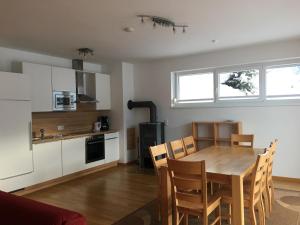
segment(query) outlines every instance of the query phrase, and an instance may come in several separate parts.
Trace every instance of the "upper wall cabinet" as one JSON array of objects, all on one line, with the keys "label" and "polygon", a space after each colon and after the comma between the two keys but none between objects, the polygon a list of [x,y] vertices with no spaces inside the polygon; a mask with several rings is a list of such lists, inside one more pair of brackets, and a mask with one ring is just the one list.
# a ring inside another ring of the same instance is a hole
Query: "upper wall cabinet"
[{"label": "upper wall cabinet", "polygon": [[56,67],[52,66],[52,85],[53,91],[65,91],[76,92],[76,85],[75,70],[66,68]]},{"label": "upper wall cabinet", "polygon": [[37,112],[52,111],[52,94],[51,73],[51,66],[45,65],[36,64],[23,62],[22,65],[22,73],[29,75],[31,79],[31,90],[32,110],[33,112]]},{"label": "upper wall cabinet", "polygon": [[98,102],[96,108],[98,110],[107,110],[111,109],[111,95],[110,80],[110,76],[105,74],[96,73],[96,98]]}]

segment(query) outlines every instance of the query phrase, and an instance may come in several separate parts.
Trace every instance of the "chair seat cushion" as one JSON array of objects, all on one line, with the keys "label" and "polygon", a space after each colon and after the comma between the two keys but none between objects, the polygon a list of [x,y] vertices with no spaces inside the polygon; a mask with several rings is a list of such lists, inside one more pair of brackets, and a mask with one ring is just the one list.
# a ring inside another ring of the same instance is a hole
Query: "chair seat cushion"
[{"label": "chair seat cushion", "polygon": [[38,202],[22,197],[17,196],[4,192],[0,191],[0,224],[11,225],[86,225],[85,218],[81,214],[71,211],[53,206]]}]

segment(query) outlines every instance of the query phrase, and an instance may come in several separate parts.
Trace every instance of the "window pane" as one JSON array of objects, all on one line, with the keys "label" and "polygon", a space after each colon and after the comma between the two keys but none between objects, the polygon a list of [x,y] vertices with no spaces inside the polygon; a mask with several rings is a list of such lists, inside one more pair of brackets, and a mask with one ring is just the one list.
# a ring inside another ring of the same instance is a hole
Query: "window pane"
[{"label": "window pane", "polygon": [[235,71],[229,72],[219,73],[219,97],[249,97],[258,96],[259,94],[259,70],[257,69],[253,69],[249,70]]},{"label": "window pane", "polygon": [[295,95],[300,94],[300,65],[296,66],[292,66],[277,68],[271,68],[266,70],[266,92],[267,96],[282,95]]},{"label": "window pane", "polygon": [[206,73],[204,74],[183,75],[179,76],[179,97],[178,95],[179,100],[191,100],[212,99],[214,98],[213,77],[213,73]]}]

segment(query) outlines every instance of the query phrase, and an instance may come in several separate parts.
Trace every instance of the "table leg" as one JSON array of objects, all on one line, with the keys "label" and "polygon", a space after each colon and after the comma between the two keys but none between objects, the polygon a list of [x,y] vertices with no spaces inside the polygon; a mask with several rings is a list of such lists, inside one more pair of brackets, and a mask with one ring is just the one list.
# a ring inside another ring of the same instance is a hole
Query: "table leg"
[{"label": "table leg", "polygon": [[237,175],[233,175],[232,178],[232,196],[233,200],[232,209],[232,224],[235,225],[244,225],[244,204],[243,185],[243,177]]},{"label": "table leg", "polygon": [[170,176],[169,178],[168,169],[165,167],[161,167],[160,171],[161,185],[161,215],[162,225],[172,225],[172,204],[171,187]]}]

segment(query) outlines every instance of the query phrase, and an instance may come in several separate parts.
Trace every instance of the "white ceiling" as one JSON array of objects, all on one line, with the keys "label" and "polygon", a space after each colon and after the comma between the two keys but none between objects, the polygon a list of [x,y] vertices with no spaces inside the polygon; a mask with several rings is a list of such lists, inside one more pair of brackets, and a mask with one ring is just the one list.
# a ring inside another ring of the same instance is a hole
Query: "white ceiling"
[{"label": "white ceiling", "polygon": [[[0,46],[10,47],[72,58],[77,56],[75,49],[82,47],[89,47],[95,50],[95,56],[90,60],[97,61],[103,59],[130,60],[159,58],[176,56],[257,43],[285,39],[300,37],[300,0],[294,0],[152,0],[23,0],[0,0]],[[134,16],[138,14],[148,14],[166,17],[180,23],[190,24],[186,34],[179,32],[174,35],[171,29],[152,28],[152,24],[143,24]],[[121,30],[127,26],[135,27],[135,32],[127,33]],[[220,40],[217,44],[212,44],[211,39]]]}]

